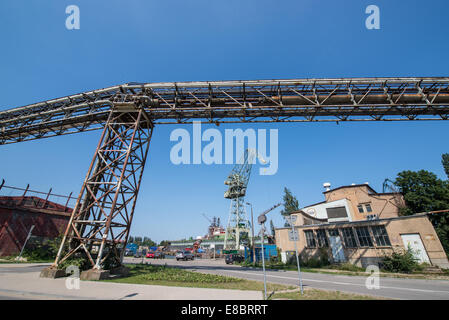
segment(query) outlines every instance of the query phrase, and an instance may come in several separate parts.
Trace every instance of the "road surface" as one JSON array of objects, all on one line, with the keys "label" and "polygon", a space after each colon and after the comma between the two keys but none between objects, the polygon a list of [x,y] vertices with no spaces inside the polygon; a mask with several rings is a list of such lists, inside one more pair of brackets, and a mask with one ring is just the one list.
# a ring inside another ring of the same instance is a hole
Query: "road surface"
[{"label": "road surface", "polygon": [[[358,276],[351,276],[303,272],[302,276],[303,286],[319,289],[334,290],[365,295],[373,295],[386,298],[412,300],[416,299],[423,300],[449,300],[449,280],[429,280],[380,277],[379,282],[380,289],[368,289],[365,283],[368,277]],[[153,264],[165,264],[205,273],[209,273],[242,278],[252,280],[263,281],[263,274],[262,269],[246,268],[234,265],[226,265],[224,260],[201,259],[197,259],[193,261],[177,261],[174,259],[144,259],[145,262]],[[290,285],[298,285],[299,281],[297,271],[267,270],[267,282]],[[131,258],[125,258],[125,262],[132,263],[140,263],[143,259]]]},{"label": "road surface", "polygon": [[262,300],[262,292],[256,291],[179,287],[135,284],[103,282],[97,281],[79,281],[79,288],[73,285],[67,286],[67,278],[51,279],[39,277],[40,271],[50,264],[0,264],[0,300],[21,300],[25,299],[40,300],[94,300],[98,299],[107,300],[182,300],[190,299],[201,300]]}]

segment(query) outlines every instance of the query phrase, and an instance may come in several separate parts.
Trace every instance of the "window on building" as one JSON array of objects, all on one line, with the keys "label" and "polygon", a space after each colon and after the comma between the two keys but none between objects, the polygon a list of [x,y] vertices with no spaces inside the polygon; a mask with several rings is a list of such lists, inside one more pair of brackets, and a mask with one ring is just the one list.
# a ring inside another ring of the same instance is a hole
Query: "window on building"
[{"label": "window on building", "polygon": [[316,243],[313,231],[311,230],[308,230],[304,231],[304,232],[306,240],[306,246],[309,248],[314,248],[316,247]]},{"label": "window on building", "polygon": [[367,204],[360,204],[357,206],[359,213],[369,213],[373,212],[372,208],[370,203],[365,203]]},{"label": "window on building", "polygon": [[383,226],[375,226],[371,227],[376,243],[379,246],[391,246],[391,243],[385,227],[385,226],[381,225]]},{"label": "window on building", "polygon": [[371,247],[373,246],[373,242],[370,234],[369,231],[368,227],[356,227],[355,229],[356,231],[358,240],[361,247]]},{"label": "window on building", "polygon": [[343,206],[343,207],[326,208],[328,218],[331,219],[340,218],[344,218],[348,217],[348,215],[345,207]]},{"label": "window on building", "polygon": [[318,246],[321,247],[328,247],[328,241],[327,237],[326,232],[325,230],[317,230],[316,233],[318,242]]},{"label": "window on building", "polygon": [[339,236],[339,232],[338,229],[330,229],[329,231],[328,229],[329,236],[332,237],[337,237]]},{"label": "window on building", "polygon": [[350,248],[356,248],[357,246],[357,244],[355,236],[352,228],[342,228],[343,239],[344,241],[345,247]]}]

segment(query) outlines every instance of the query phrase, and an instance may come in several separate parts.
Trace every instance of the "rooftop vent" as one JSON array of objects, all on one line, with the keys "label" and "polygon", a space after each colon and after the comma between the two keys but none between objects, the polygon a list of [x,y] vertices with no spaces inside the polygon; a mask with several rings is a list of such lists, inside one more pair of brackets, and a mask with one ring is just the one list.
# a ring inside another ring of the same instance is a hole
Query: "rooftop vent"
[{"label": "rooftop vent", "polygon": [[331,189],[331,184],[328,182],[324,183],[323,184],[324,189],[325,187],[325,191],[330,191],[331,190],[330,187]]}]

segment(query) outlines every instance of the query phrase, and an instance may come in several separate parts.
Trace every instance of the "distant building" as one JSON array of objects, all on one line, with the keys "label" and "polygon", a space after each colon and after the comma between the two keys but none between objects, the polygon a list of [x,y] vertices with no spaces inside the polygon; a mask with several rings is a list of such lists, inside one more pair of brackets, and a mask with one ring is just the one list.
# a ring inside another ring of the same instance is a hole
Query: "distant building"
[{"label": "distant building", "polygon": [[[305,207],[299,211],[291,214],[296,220],[294,224],[299,236],[297,243],[298,249],[303,259],[316,258],[323,254],[327,254],[330,261],[335,263],[348,262],[364,267],[373,264],[378,264],[384,255],[390,253],[396,248],[404,249],[409,246],[414,250],[419,261],[443,268],[449,268],[449,262],[439,239],[426,213],[409,216],[399,216],[400,208],[405,207],[403,196],[399,193],[378,193],[367,184],[343,186],[330,190],[330,184],[326,184],[325,201]],[[282,251],[291,253],[294,249],[294,235],[290,228],[276,228],[276,244]]]}]

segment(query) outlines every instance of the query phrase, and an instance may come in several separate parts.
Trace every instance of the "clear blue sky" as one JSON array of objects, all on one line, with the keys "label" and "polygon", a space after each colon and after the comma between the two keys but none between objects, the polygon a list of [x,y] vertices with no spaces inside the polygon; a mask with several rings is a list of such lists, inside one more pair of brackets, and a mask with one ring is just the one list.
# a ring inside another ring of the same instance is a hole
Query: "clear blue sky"
[{"label": "clear blue sky", "polygon": [[[442,0],[417,1],[381,0],[362,1],[304,0],[289,1],[243,0],[212,1],[208,0],[126,1],[36,0],[32,1],[2,0],[0,4],[0,110],[131,81],[148,82],[173,81],[329,77],[424,76],[449,76],[449,2]],[[378,191],[386,177],[394,178],[399,171],[424,169],[432,171],[444,178],[439,156],[448,151],[448,122],[372,123],[316,124],[228,125],[219,128],[279,128],[279,169],[276,175],[268,177],[254,174],[248,189],[248,197],[258,213],[281,200],[283,187],[288,186],[303,205],[321,201],[324,181],[336,186],[367,181]],[[205,234],[208,223],[201,214],[216,215],[227,221],[229,202],[222,197],[225,190],[223,182],[232,167],[228,165],[174,166],[169,162],[170,132],[176,127],[160,126],[154,133],[131,234],[146,235],[158,241]],[[25,186],[28,182],[33,189],[48,190],[51,186],[56,193],[78,193],[94,151],[100,131],[0,146],[0,178],[5,178],[8,185]],[[81,29],[69,31],[65,27],[65,7],[72,4],[78,5],[81,12]],[[381,12],[381,30],[365,29],[365,8],[370,4],[379,5]],[[277,226],[283,225],[278,210],[270,214]]]}]

